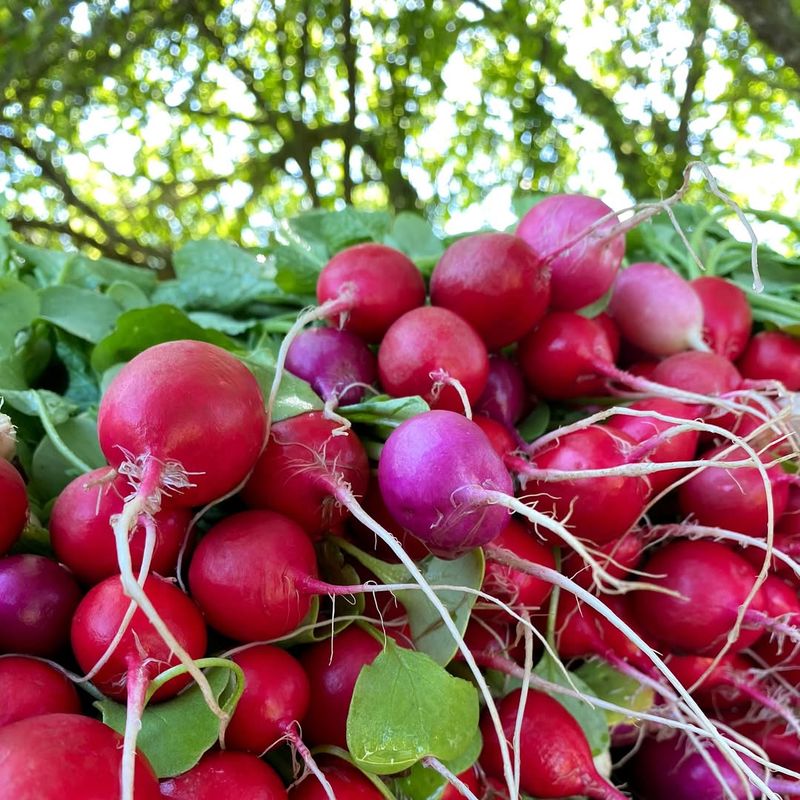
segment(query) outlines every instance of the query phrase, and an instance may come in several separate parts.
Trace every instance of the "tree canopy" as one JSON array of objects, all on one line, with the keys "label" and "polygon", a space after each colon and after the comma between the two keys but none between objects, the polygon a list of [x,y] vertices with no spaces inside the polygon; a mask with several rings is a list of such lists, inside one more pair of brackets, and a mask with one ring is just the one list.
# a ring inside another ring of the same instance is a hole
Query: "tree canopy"
[{"label": "tree canopy", "polygon": [[[166,264],[178,243],[209,234],[261,245],[276,219],[304,208],[340,206],[417,208],[438,225],[501,185],[522,191],[589,190],[602,195],[611,180],[632,199],[662,195],[676,188],[686,163],[695,158],[733,167],[767,164],[790,175],[799,166],[800,4],[797,0],[679,0],[644,4],[631,0],[254,0],[83,0],[79,2],[7,0],[0,12],[0,186],[5,196],[4,214],[19,234],[40,243],[56,239],[136,263]],[[770,195],[775,209],[788,201],[777,186]]]}]

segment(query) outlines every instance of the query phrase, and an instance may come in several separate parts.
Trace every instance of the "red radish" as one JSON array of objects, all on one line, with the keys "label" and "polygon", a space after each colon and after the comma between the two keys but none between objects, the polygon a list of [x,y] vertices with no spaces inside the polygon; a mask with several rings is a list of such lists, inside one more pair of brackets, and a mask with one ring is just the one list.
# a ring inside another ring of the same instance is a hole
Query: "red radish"
[{"label": "red radish", "polygon": [[350,626],[335,636],[332,642],[327,640],[313,644],[301,655],[300,660],[308,678],[311,693],[309,706],[303,725],[304,738],[310,743],[316,745],[331,745],[346,748],[346,723],[354,688],[362,667],[373,662],[382,650],[381,642],[357,626]]},{"label": "red radish", "polygon": [[653,356],[667,356],[690,349],[708,350],[702,339],[703,307],[692,286],[679,275],[662,264],[651,262],[640,262],[631,265],[618,273],[607,310],[618,326],[623,337],[641,350]]},{"label": "red radish", "polygon": [[691,351],[673,355],[660,362],[653,371],[651,379],[657,383],[704,395],[718,396],[737,390],[741,385],[741,376],[737,370],[727,359],[714,353],[708,353]]},{"label": "red radish", "polygon": [[504,457],[517,449],[518,445],[514,435],[508,427],[501,423],[487,417],[475,416],[473,421],[484,433],[495,451],[500,457]]},{"label": "red radish", "polygon": [[[136,682],[147,682],[179,662],[141,610],[137,610],[110,657],[93,678],[95,685],[108,696],[117,699],[124,699],[135,688],[129,686],[135,674]],[[112,576],[91,589],[80,603],[72,619],[71,638],[73,652],[82,669],[87,672],[92,669],[114,640],[129,604],[118,576]],[[145,588],[159,614],[184,648],[196,659],[204,656],[207,642],[206,630],[201,614],[193,602],[173,584],[152,575],[145,584]],[[179,676],[167,683],[154,694],[154,701],[163,700],[173,696],[189,682],[188,676]]]},{"label": "red radish", "polygon": [[338,505],[332,496],[337,484],[348,483],[355,495],[360,496],[366,492],[369,476],[368,460],[363,447],[352,430],[336,436],[337,423],[326,418],[322,412],[310,412],[282,420],[273,426],[268,444],[258,460],[249,479],[241,494],[250,508],[267,508],[281,513],[296,521],[313,537],[319,537],[342,522],[347,514],[347,510]]},{"label": "red radish", "polygon": [[[122,754],[122,737],[109,727],[94,719],[80,715],[59,713],[29,718],[0,728],[0,800],[109,800],[120,796],[120,766]],[[157,779],[145,758],[137,753],[134,790],[136,800],[161,800]]]},{"label": "red radish", "polygon": [[[529,689],[523,711],[520,742],[520,790],[526,794],[541,798],[565,798],[576,795],[603,800],[624,800],[624,796],[599,774],[593,762],[589,745],[579,724],[558,701],[539,691]],[[496,731],[485,713],[481,720],[481,731],[483,735],[483,748],[479,763],[491,777],[503,777],[503,767]],[[513,739],[521,691],[516,689],[502,700],[498,709],[507,741],[511,743]]]},{"label": "red radish", "polygon": [[378,366],[381,385],[388,394],[396,397],[420,395],[436,408],[460,411],[464,408],[463,400],[452,385],[447,384],[448,379],[457,380],[463,388],[470,403],[477,401],[484,390],[488,379],[489,363],[485,345],[475,330],[459,316],[444,308],[427,306],[412,310],[398,319],[387,332],[382,341],[378,354]]},{"label": "red radish", "polygon": [[659,362],[655,361],[645,361],[638,361],[632,364],[627,368],[629,373],[634,376],[643,378],[647,380],[653,380],[653,374]]},{"label": "red radish", "polygon": [[0,412],[0,459],[11,461],[16,453],[16,430],[9,416]]},{"label": "red radish", "polygon": [[53,560],[38,555],[15,555],[0,559],[0,653],[17,653],[41,656],[53,656],[67,645],[71,618],[81,596],[81,591],[71,574]]},{"label": "red radish", "polygon": [[[639,530],[631,529],[621,537],[599,546],[596,552],[596,558],[599,564],[613,577],[622,579],[633,569],[637,567],[642,557],[644,550],[644,543]],[[587,591],[593,587],[593,577],[591,571],[579,555],[573,551],[567,551],[562,557],[561,572]]]},{"label": "red radish", "polygon": [[[524,493],[526,497],[533,496],[538,510],[543,511],[556,519],[566,521],[566,525],[578,538],[602,545],[623,535],[642,516],[650,491],[648,479],[639,477],[615,476],[552,480],[555,473],[614,467],[627,463],[625,449],[631,445],[625,434],[594,425],[567,434],[537,450],[533,442],[532,468],[526,470],[521,464],[514,468],[525,483]],[[614,497],[614,503],[609,503],[609,497]]]},{"label": "red radish", "polygon": [[[490,551],[488,558],[482,588],[486,592],[515,609],[533,611],[542,607],[549,597],[552,590],[551,584],[533,576],[492,560]],[[551,548],[541,543],[529,528],[516,520],[511,520],[493,541],[492,549],[501,548],[509,551],[521,559],[555,569],[555,558]],[[507,619],[507,613],[495,606],[492,611],[485,612],[494,618]]]},{"label": "red radish", "polygon": [[764,612],[774,619],[780,619],[788,624],[797,625],[800,621],[800,601],[797,589],[774,575],[768,575],[766,580],[760,588],[760,593],[764,606]]},{"label": "red radish", "polygon": [[0,456],[0,507],[3,511],[0,515],[0,556],[5,554],[20,536],[27,521],[28,509],[28,501],[24,482],[18,471],[10,463]]},{"label": "red radish", "polygon": [[617,325],[611,316],[607,312],[603,312],[592,318],[595,323],[600,326],[606,335],[611,350],[613,362],[617,362],[621,349],[621,334]]},{"label": "red radish", "polygon": [[[507,658],[515,663],[525,661],[525,644],[523,636],[519,635],[515,621],[506,614],[503,618],[499,615],[488,619],[482,614],[472,616],[464,634],[464,639],[479,664],[485,663],[487,667],[494,668],[490,660],[499,657]],[[534,664],[543,649],[540,639],[534,636],[532,642]],[[463,662],[463,656],[458,652],[454,658]]]},{"label": "red radish", "polygon": [[[342,800],[384,800],[384,796],[370,780],[356,768],[343,760],[329,755],[325,755],[319,759],[321,770],[329,782],[337,799]],[[289,793],[290,800],[328,800],[328,796],[317,778],[309,774],[298,784],[293,787]]]},{"label": "red radish", "polygon": [[270,645],[258,645],[235,653],[231,659],[243,669],[245,677],[245,688],[226,731],[226,746],[236,750],[243,750],[258,754],[262,753],[290,734],[294,726],[301,723],[308,709],[310,696],[310,687],[306,673],[300,663],[286,651]]},{"label": "red radish", "polygon": [[475,405],[475,414],[486,416],[509,427],[513,427],[523,415],[526,406],[527,392],[522,374],[516,365],[501,355],[494,354],[489,357],[489,370],[486,387]]},{"label": "red radish", "polygon": [[351,332],[332,328],[317,328],[300,332],[292,342],[287,352],[286,369],[291,373],[307,381],[323,400],[336,400],[340,406],[359,402],[364,395],[364,386],[353,386],[352,384],[373,384],[377,378],[377,365],[375,357],[362,339]]},{"label": "red radish", "polygon": [[[693,460],[697,448],[699,433],[694,430],[688,430],[679,434],[670,436],[668,432],[677,425],[656,418],[618,414],[608,420],[607,426],[626,435],[641,448],[635,448],[627,457],[630,463],[643,460],[655,463],[662,463]],[[655,412],[667,416],[689,420],[693,418],[693,407],[664,398],[654,398],[633,402],[629,407],[634,410]],[[685,473],[685,470],[677,469],[660,472],[652,472],[648,477],[654,493],[664,490]]]},{"label": "red radish", "polygon": [[[480,797],[482,790],[478,772],[476,767],[472,767],[456,776],[475,796]],[[464,795],[452,784],[448,784],[438,800],[463,800]]]},{"label": "red radish", "polygon": [[[519,223],[516,233],[530,245],[544,264],[549,264],[551,271],[551,308],[559,310],[576,310],[599,300],[611,287],[624,255],[625,241],[623,234],[610,235],[618,221],[609,207],[599,199],[581,195],[562,194],[548,197],[531,208]],[[607,215],[612,215],[590,234],[586,231]]]},{"label": "red radish", "polygon": [[[767,532],[767,494],[761,473],[755,466],[724,468],[725,462],[745,461],[750,457],[740,448],[735,448],[716,461],[712,460],[731,446],[725,444],[702,455],[709,465],[680,486],[678,492],[681,510],[684,514],[692,515],[700,525],[722,528],[755,537],[765,537]],[[788,486],[785,480],[785,474],[779,465],[765,469],[770,485],[775,521],[781,516],[788,502]]]},{"label": "red radish", "polygon": [[[663,642],[676,654],[714,655],[724,645],[736,619],[739,608],[747,597],[756,581],[756,573],[747,561],[724,545],[710,541],[675,540],[665,545],[648,560],[642,569],[650,575],[647,582],[681,593],[679,598],[661,592],[646,590],[635,592],[631,597],[632,612],[639,625],[646,633]],[[745,622],[731,652],[739,652],[752,644],[763,634],[763,628],[748,628]],[[753,611],[761,611],[763,605],[757,594],[749,608]]]},{"label": "red radish", "polygon": [[143,491],[147,497],[155,490],[162,489],[171,464],[184,476],[180,493],[171,498],[170,505],[193,506],[202,505],[223,496],[242,482],[252,468],[264,444],[266,417],[262,395],[255,378],[241,362],[221,348],[203,342],[186,340],[168,342],[154,346],[137,355],[118,372],[103,396],[98,413],[98,435],[103,453],[114,468],[133,462],[151,473],[141,476]]},{"label": "red radish", "polygon": [[530,330],[546,312],[550,298],[550,271],[528,244],[518,237],[504,233],[485,233],[465,237],[457,241],[446,250],[433,271],[430,283],[431,301],[434,306],[441,306],[457,314],[474,328],[483,339],[489,349],[495,350],[513,343]]},{"label": "red radish", "polygon": [[[112,481],[104,480],[109,473],[109,467],[104,467],[89,472],[73,480],[58,497],[52,509],[49,524],[51,543],[56,556],[61,562],[68,566],[81,582],[91,585],[119,572],[114,536],[110,524],[110,518],[121,513],[124,505],[124,496],[130,492],[130,486],[125,476],[118,476]],[[168,508],[160,511],[153,516],[156,539],[150,569],[156,573],[165,577],[174,573],[181,546],[191,518],[191,510],[182,508]],[[139,523],[130,536],[130,544],[133,569],[138,571],[141,567],[146,535],[144,526]]]},{"label": "red radish", "polygon": [[354,299],[345,306],[346,316],[343,327],[370,342],[379,342],[392,323],[408,311],[422,305],[425,301],[425,285],[421,274],[413,262],[398,250],[376,243],[368,243],[353,246],[341,251],[332,258],[320,273],[317,284],[317,299],[320,304],[338,298],[344,289],[351,287]]},{"label": "red radish", "polygon": [[755,722],[738,719],[734,719],[730,723],[735,730],[751,739],[765,750],[771,760],[785,768],[800,772],[800,736],[794,731],[788,728],[786,721],[774,718]]},{"label": "red radish", "polygon": [[278,774],[269,766],[257,757],[248,754],[223,751],[213,751],[203,756],[197,765],[185,773],[161,782],[160,788],[161,796],[175,800],[221,800],[225,798],[244,800],[286,800],[287,792]]},{"label": "red radish", "polygon": [[0,727],[31,717],[54,713],[80,713],[81,707],[77,692],[69,679],[59,670],[44,662],[37,659],[20,656],[8,656],[0,658]]},{"label": "red radish", "polygon": [[462,416],[448,411],[431,411],[406,420],[391,433],[382,451],[378,471],[380,490],[387,508],[393,517],[434,552],[452,556],[493,541],[507,524],[508,512],[502,505],[489,505],[479,497],[488,489],[511,495],[512,481],[501,460],[479,427]]},{"label": "red radish", "polygon": [[764,331],[752,337],[738,364],[742,376],[748,379],[761,381],[778,380],[790,391],[800,391],[800,341],[790,335],[777,331]]},{"label": "red radish", "polygon": [[286,517],[272,511],[248,511],[228,516],[212,528],[199,544],[190,564],[189,581],[192,595],[211,626],[225,635],[240,641],[251,642],[276,638],[294,630],[309,612],[311,596],[299,590],[303,579],[317,575],[316,558],[312,542],[299,525]]},{"label": "red radish", "polygon": [[738,359],[747,345],[752,324],[752,312],[745,293],[736,285],[722,278],[714,276],[702,276],[691,281],[691,285],[703,305],[703,339],[712,351],[732,361]]},{"label": "red radish", "polygon": [[[670,738],[660,739],[649,736],[642,742],[633,759],[633,777],[638,797],[648,800],[721,800],[726,797],[744,800],[753,794],[752,786],[748,791],[748,785],[733,768],[719,750],[707,743],[702,745],[705,755],[714,765],[728,792],[720,784],[720,779],[711,768],[701,753],[681,734]],[[746,764],[758,775],[763,776],[763,769],[745,757]]]}]

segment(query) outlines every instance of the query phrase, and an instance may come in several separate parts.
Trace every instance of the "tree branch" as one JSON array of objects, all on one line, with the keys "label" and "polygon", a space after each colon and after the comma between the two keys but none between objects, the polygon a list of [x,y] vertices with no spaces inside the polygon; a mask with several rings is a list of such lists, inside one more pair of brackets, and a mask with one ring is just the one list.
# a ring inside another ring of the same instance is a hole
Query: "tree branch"
[{"label": "tree branch", "polygon": [[726,0],[727,4],[746,22],[755,35],[800,76],[800,17],[794,10],[790,0],[736,0]]},{"label": "tree branch", "polygon": [[352,150],[356,135],[355,119],[356,115],[356,93],[357,75],[356,64],[357,50],[352,34],[352,17],[351,0],[343,0],[342,9],[344,20],[343,28],[344,40],[342,55],[347,75],[347,86],[348,118],[343,138],[344,147],[343,160],[343,187],[344,199],[348,204],[352,202],[353,181],[351,171],[351,162]]}]

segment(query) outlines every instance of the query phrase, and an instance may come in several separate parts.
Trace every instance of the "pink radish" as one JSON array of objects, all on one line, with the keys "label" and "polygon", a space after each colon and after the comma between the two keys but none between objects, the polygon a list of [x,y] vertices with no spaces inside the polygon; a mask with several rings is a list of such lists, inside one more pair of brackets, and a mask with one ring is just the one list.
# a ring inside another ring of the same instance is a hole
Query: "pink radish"
[{"label": "pink radish", "polygon": [[476,331],[463,319],[451,311],[437,307],[421,307],[405,314],[394,323],[383,338],[378,354],[378,366],[381,385],[388,394],[398,397],[420,395],[436,408],[461,411],[465,402],[450,381],[459,381],[469,403],[477,401],[485,388],[488,377],[489,365],[486,347]]},{"label": "pink radish", "polygon": [[[519,223],[516,233],[532,247],[541,261],[552,269],[550,308],[558,310],[574,310],[585,307],[601,298],[611,286],[623,258],[625,246],[624,234],[610,234],[618,222],[611,209],[601,200],[583,195],[564,195],[552,195],[532,207]],[[609,219],[602,223],[591,233],[586,232],[609,214]]]},{"label": "pink radish", "polygon": [[28,511],[28,501],[24,482],[18,471],[12,466],[10,462],[0,457],[0,507],[3,511],[0,515],[0,556],[5,554],[20,536],[27,521]]},{"label": "pink radish", "polygon": [[268,444],[259,458],[241,495],[250,508],[267,508],[284,514],[299,523],[311,537],[317,538],[340,524],[347,515],[347,510],[337,504],[331,494],[340,483],[349,483],[355,496],[363,496],[368,486],[369,470],[367,456],[359,440],[351,430],[337,436],[337,423],[325,418],[323,412],[309,412],[283,420],[273,426]]},{"label": "pink radish", "polygon": [[317,576],[315,552],[310,539],[299,525],[288,518],[271,511],[248,511],[228,516],[212,528],[199,544],[190,564],[189,581],[192,595],[211,626],[227,636],[242,642],[252,642],[276,638],[294,630],[309,612],[311,596],[298,590],[304,578]]},{"label": "pink radish", "polygon": [[280,778],[273,768],[254,756],[243,753],[213,751],[203,756],[197,765],[185,773],[161,782],[160,788],[161,796],[175,800],[219,800],[226,798],[245,800],[286,800],[287,792]]},{"label": "pink radish", "polygon": [[14,555],[0,559],[0,653],[16,653],[43,656],[52,656],[57,654],[68,644],[70,621],[81,596],[81,592],[74,578],[68,571],[51,559],[35,555]]},{"label": "pink radish", "polygon": [[0,727],[31,717],[54,713],[80,714],[81,707],[77,692],[69,679],[60,671],[49,664],[37,659],[20,656],[8,656],[0,658]]},{"label": "pink radish", "polygon": [[350,289],[353,298],[335,313],[345,315],[343,328],[370,342],[379,342],[393,322],[410,310],[423,305],[425,298],[425,285],[421,274],[413,262],[401,252],[381,244],[367,243],[347,248],[336,254],[321,271],[317,284],[317,297],[320,304],[335,300],[341,296],[343,290]]},{"label": "pink radish", "polygon": [[667,356],[690,349],[708,350],[702,340],[703,308],[699,298],[689,283],[667,267],[653,262],[639,262],[631,265],[619,273],[614,284],[608,310],[626,340],[650,355],[657,356]]},{"label": "pink radish", "polygon": [[703,339],[712,351],[732,361],[737,360],[746,347],[750,334],[752,323],[752,312],[745,293],[736,285],[722,278],[714,276],[702,276],[691,281],[691,285],[703,305]]},{"label": "pink radish", "polygon": [[486,387],[474,407],[477,416],[483,415],[512,428],[524,414],[527,402],[527,392],[522,374],[516,365],[501,355],[494,354],[489,357],[489,370]]},{"label": "pink radish", "polygon": [[738,371],[727,359],[714,353],[692,351],[673,355],[660,362],[653,371],[651,379],[660,384],[700,394],[718,396],[737,390],[741,385],[741,376]]},{"label": "pink radish", "polygon": [[527,243],[518,237],[503,233],[486,233],[468,236],[458,240],[447,249],[435,267],[430,281],[431,303],[456,313],[476,330],[491,351],[513,343],[530,330],[546,312],[550,298],[550,271]]},{"label": "pink radish", "polygon": [[748,379],[760,381],[778,380],[790,391],[800,391],[800,340],[779,331],[764,331],[752,337],[738,364],[742,375]]},{"label": "pink radish", "polygon": [[[49,526],[52,547],[58,559],[72,570],[78,579],[85,584],[93,585],[110,576],[119,573],[114,537],[110,524],[111,517],[122,513],[125,496],[131,491],[127,480],[123,475],[108,481],[109,467],[103,467],[92,471],[73,480],[59,495],[52,509]],[[191,510],[182,508],[168,508],[157,512],[153,517],[155,540],[150,569],[165,577],[174,573],[180,549],[191,518]],[[137,570],[141,567],[147,533],[141,523],[131,533],[130,542],[132,567]]]}]

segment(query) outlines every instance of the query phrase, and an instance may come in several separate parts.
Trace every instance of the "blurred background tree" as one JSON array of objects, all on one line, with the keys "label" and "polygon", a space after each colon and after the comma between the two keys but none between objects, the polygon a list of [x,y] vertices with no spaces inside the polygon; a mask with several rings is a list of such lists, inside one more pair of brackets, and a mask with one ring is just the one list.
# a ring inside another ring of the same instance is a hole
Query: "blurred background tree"
[{"label": "blurred background tree", "polygon": [[800,2],[796,0],[528,0],[85,0],[78,2],[7,0],[0,10],[0,191],[5,196],[4,215],[21,235],[39,243],[57,240],[136,263],[167,264],[173,247],[187,239],[216,234],[250,245],[263,244],[277,219],[305,208],[343,206],[416,208],[440,226],[507,224],[515,192],[586,189],[618,207],[633,199],[666,194],[678,186],[686,162],[699,156],[722,171],[717,176],[747,204],[800,213],[800,109]]}]

